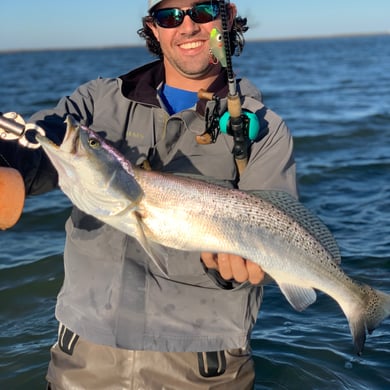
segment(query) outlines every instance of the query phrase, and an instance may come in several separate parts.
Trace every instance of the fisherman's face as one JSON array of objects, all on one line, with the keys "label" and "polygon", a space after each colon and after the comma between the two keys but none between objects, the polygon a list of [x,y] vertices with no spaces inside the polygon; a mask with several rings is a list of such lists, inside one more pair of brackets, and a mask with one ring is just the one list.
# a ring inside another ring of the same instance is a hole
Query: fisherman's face
[{"label": "fisherman's face", "polygon": [[[215,65],[210,64],[210,47],[209,45],[210,33],[213,28],[217,28],[222,31],[221,21],[220,17],[213,21],[203,24],[194,22],[187,14],[183,21],[179,26],[172,28],[166,28],[158,26],[157,23],[148,23],[160,45],[164,56],[164,63],[166,71],[166,82],[174,87],[177,83],[184,82],[183,89],[190,89],[185,81],[196,80],[203,80],[217,75],[220,71],[220,67]],[[195,5],[205,1],[183,0],[164,0],[154,9],[171,8],[178,8],[184,10],[191,8]],[[229,21],[229,28],[236,15],[236,8],[234,4],[230,4]]]}]

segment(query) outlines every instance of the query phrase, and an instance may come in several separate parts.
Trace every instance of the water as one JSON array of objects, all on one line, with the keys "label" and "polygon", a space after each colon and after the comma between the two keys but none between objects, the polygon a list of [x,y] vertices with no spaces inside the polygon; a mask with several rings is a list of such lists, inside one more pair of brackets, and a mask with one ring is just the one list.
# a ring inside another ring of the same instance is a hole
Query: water
[{"label": "water", "polygon": [[[338,240],[342,253],[344,270],[353,277],[388,292],[390,288],[390,75],[385,70],[390,62],[390,36],[379,36],[248,43],[243,56],[234,60],[236,73],[250,77],[263,92],[265,102],[286,120],[294,134],[301,200],[325,221]],[[39,197],[27,199],[23,216],[14,228],[0,233],[0,381],[2,389],[43,389],[50,346],[56,339],[56,322],[53,315],[56,295],[61,285],[63,272],[62,257],[64,234],[63,226],[71,205],[60,192],[56,191]],[[390,389],[390,321],[386,320],[367,340],[363,357],[355,357],[346,319],[334,301],[320,292],[317,302],[302,313],[294,312],[275,286],[266,288],[266,296],[252,340],[257,376],[255,389]],[[151,59],[144,48],[38,52],[0,54],[0,112],[17,111],[25,117],[40,109],[53,106],[61,96],[68,94],[81,83],[96,77],[122,74]]]}]

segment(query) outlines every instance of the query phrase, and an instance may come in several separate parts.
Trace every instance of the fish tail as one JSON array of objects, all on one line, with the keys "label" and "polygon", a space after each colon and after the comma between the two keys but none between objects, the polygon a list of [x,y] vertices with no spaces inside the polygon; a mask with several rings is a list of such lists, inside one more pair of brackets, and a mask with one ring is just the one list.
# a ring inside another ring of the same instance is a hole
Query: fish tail
[{"label": "fish tail", "polygon": [[352,335],[355,348],[357,354],[361,356],[366,338],[366,333],[371,334],[380,324],[383,320],[390,316],[390,295],[374,289],[367,285],[360,286],[362,294],[360,307],[354,309],[354,313],[347,315],[349,325]]}]

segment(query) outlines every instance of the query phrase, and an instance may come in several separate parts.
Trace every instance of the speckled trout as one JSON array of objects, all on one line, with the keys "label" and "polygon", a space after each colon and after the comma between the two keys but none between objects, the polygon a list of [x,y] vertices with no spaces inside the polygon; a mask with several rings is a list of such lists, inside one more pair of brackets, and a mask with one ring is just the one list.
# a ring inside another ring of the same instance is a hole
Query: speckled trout
[{"label": "speckled trout", "polygon": [[286,193],[275,191],[258,191],[255,196],[238,190],[228,189],[193,179],[136,168],[120,153],[94,131],[77,123],[72,117],[68,116],[66,134],[60,147],[41,134],[36,138],[58,171],[60,188],[80,210],[137,239],[151,258],[163,270],[167,261],[165,248],[169,247],[187,251],[226,253],[235,254],[255,262],[277,283],[285,297],[296,310],[302,311],[316,300],[316,290],[321,290],[336,300],[347,317],[357,353],[362,353],[367,333],[371,333],[390,313],[390,295],[354,281],[343,272],[339,265],[340,257],[338,246],[328,228],[299,202]]}]

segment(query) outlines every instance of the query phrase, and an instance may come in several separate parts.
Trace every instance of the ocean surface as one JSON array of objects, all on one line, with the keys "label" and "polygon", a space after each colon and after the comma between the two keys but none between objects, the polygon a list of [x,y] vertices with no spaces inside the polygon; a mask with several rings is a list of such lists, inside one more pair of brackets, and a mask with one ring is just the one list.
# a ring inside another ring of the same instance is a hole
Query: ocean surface
[{"label": "ocean surface", "polygon": [[[334,234],[341,248],[343,269],[351,276],[390,294],[390,35],[261,42],[248,42],[242,56],[233,59],[237,76],[248,76],[262,91],[265,103],[284,118],[294,134],[299,183],[302,202],[322,218]],[[50,347],[56,339],[57,325],[53,314],[56,299],[63,277],[64,222],[70,212],[70,203],[58,190],[42,196],[27,199],[22,217],[16,226],[0,234],[0,389],[43,389]],[[386,320],[367,340],[364,353],[361,357],[355,356],[346,319],[337,303],[319,292],[317,302],[302,313],[295,312],[275,286],[268,286],[252,339],[252,344],[256,368],[256,389],[390,389],[390,319]],[[54,106],[59,98],[72,92],[78,85],[96,77],[117,76],[152,59],[144,48],[114,48],[116,49],[0,53],[0,112],[17,111],[27,119],[34,111]]]}]

